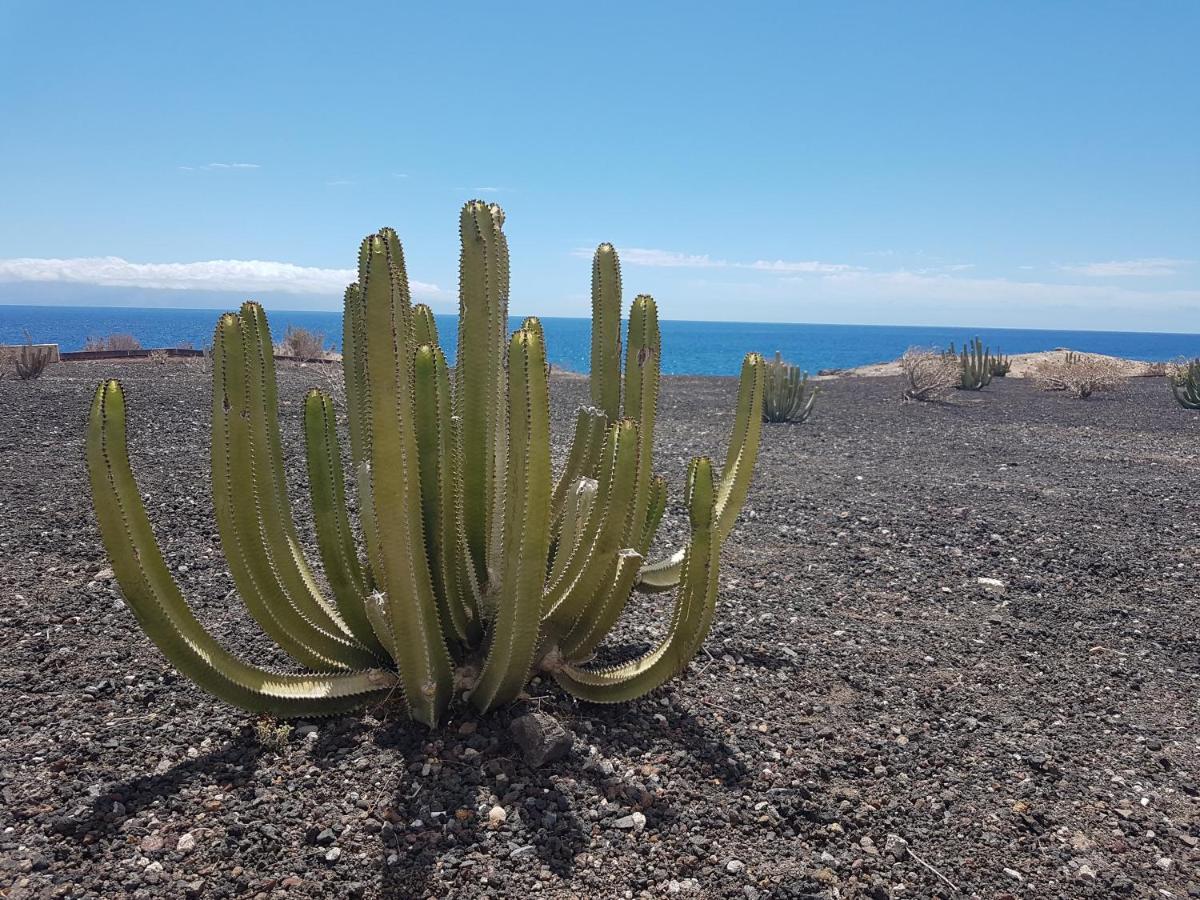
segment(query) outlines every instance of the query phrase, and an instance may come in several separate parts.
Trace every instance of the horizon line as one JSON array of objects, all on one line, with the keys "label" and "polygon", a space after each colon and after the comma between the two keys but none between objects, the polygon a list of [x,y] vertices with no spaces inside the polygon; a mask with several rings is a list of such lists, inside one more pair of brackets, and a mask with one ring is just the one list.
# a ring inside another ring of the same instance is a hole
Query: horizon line
[{"label": "horizon line", "polygon": [[[1031,328],[1019,325],[940,325],[929,323],[914,325],[873,322],[764,322],[752,319],[662,319],[658,322],[674,322],[687,325],[771,325],[801,325],[822,328],[879,328],[926,329],[960,329],[966,331],[1066,331],[1082,335],[1165,335],[1191,337],[1200,337],[1199,331],[1123,331],[1115,329],[1066,328]],[[58,304],[16,304],[0,298],[0,306],[29,308],[33,310],[137,310],[145,312],[237,312],[226,306],[114,306]],[[286,310],[279,308],[269,310],[265,313],[298,313],[302,316],[312,313],[341,316],[343,310]],[[591,316],[535,316],[540,319],[569,319],[587,323]],[[458,318],[457,312],[434,312],[433,317]],[[527,318],[528,314],[509,312],[509,319]],[[622,322],[628,322],[628,318],[622,315]]]}]

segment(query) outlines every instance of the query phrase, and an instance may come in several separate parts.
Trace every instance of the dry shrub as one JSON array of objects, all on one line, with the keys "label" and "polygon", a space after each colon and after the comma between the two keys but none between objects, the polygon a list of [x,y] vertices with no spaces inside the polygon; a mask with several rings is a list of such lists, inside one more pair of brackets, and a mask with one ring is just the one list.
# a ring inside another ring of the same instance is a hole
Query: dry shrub
[{"label": "dry shrub", "polygon": [[325,333],[313,331],[297,326],[289,325],[286,330],[283,339],[277,346],[276,350],[279,355],[304,359],[325,359]]},{"label": "dry shrub", "polygon": [[1156,361],[1147,363],[1141,375],[1144,377],[1167,377],[1171,372],[1170,365],[1166,362],[1160,361]]},{"label": "dry shrub", "polygon": [[949,392],[959,381],[959,360],[935,349],[911,347],[903,354],[899,363],[906,382],[902,399],[916,401],[929,401]]},{"label": "dry shrub", "polygon": [[114,333],[104,337],[92,335],[87,337],[82,349],[87,352],[141,350],[141,344],[133,335],[126,333]]},{"label": "dry shrub", "polygon": [[1059,390],[1071,392],[1081,399],[1086,399],[1096,392],[1115,392],[1122,386],[1125,372],[1122,361],[1109,357],[1068,352],[1063,355],[1043,360],[1034,367],[1034,378],[1044,390]]}]

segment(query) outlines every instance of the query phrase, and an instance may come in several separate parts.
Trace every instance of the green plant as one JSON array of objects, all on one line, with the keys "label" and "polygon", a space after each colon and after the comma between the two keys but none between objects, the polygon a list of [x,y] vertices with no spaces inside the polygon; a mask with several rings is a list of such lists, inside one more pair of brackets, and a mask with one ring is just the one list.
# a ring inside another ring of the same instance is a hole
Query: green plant
[{"label": "green plant", "polygon": [[780,352],[776,351],[774,359],[766,365],[763,404],[763,421],[773,423],[787,422],[802,423],[810,416],[818,391],[817,387],[809,388],[807,372],[803,372],[797,367],[784,362]]},{"label": "green plant", "polygon": [[989,352],[982,344],[977,336],[968,345],[964,345],[959,355],[959,389],[977,391],[988,385],[992,381],[991,362],[992,358]]},{"label": "green plant", "polygon": [[[358,280],[346,290],[343,347],[350,457],[367,560],[361,562],[351,530],[334,409],[328,395],[312,390],[305,399],[305,432],[317,544],[334,601],[325,598],[303,554],[290,514],[277,421],[277,397],[267,317],[256,303],[221,317],[215,332],[213,363],[213,496],[221,542],[234,580],[253,617],[308,673],[281,674],[248,664],[225,650],[194,618],[163,561],[132,477],[126,449],[124,395],[117,381],[104,382],[95,393],[88,430],[88,462],[100,530],[126,600],[151,638],[180,671],[222,699],[252,711],[286,717],[332,714],[402,695],[413,718],[433,726],[459,690],[482,712],[517,699],[532,672],[544,671],[579,698],[604,703],[639,697],[684,669],[709,631],[715,610],[719,552],[745,499],[759,442],[765,363],[749,353],[743,364],[733,433],[719,483],[707,457],[690,461],[685,494],[692,532],[687,546],[657,563],[643,563],[666,506],[666,482],[652,473],[653,430],[659,385],[660,343],[655,303],[643,295],[632,302],[622,379],[619,329],[621,290],[617,253],[600,244],[593,263],[592,408],[580,409],[564,472],[551,478],[548,382],[540,325],[531,318],[507,340],[508,255],[501,208],[473,200],[462,209],[458,362],[452,379],[427,307],[411,305],[402,249],[394,232],[386,228],[361,243]],[[655,649],[628,663],[591,669],[585,665],[636,589],[651,592],[678,588],[668,633]]]},{"label": "green plant", "polygon": [[1011,358],[998,352],[995,356],[990,358],[989,370],[990,376],[1003,378],[1007,376],[1011,370]]},{"label": "green plant", "polygon": [[1173,396],[1180,406],[1189,409],[1200,409],[1200,358],[1196,358],[1179,365],[1175,371],[1171,374],[1170,381]]}]

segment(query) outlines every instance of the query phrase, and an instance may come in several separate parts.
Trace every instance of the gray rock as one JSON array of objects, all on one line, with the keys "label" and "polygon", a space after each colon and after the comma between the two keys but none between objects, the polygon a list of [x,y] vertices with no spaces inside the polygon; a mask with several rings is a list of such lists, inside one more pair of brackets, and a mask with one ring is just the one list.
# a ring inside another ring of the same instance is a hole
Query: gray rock
[{"label": "gray rock", "polygon": [[725,869],[727,873],[736,875],[744,871],[745,865],[742,861],[735,859],[731,859],[726,864]]},{"label": "gray rock", "polygon": [[562,757],[571,749],[573,741],[572,735],[554,717],[538,712],[533,712],[515,719],[510,726],[510,732],[514,740],[522,750],[527,764],[535,768]]},{"label": "gray rock", "polygon": [[326,861],[333,863],[338,861],[342,853],[341,849],[337,847],[332,847],[325,855]]},{"label": "gray rock", "polygon": [[640,812],[635,811],[629,815],[617,819],[613,824],[614,827],[620,829],[631,829],[636,832],[640,832],[644,829],[646,822],[646,817]]}]

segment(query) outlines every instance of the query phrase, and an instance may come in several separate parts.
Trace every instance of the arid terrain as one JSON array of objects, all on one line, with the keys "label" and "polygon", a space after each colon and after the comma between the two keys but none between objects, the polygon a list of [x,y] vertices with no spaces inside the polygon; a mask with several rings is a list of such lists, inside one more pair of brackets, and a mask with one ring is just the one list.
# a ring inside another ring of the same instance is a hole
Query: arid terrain
[{"label": "arid terrain", "polygon": [[[709,642],[684,677],[639,703],[601,708],[577,704],[551,686],[535,685],[530,701],[483,719],[461,707],[433,733],[383,706],[356,717],[296,724],[283,744],[264,739],[254,718],[215,701],[173,672],[124,607],[96,535],[82,460],[86,408],[97,379],[117,375],[127,383],[133,463],[168,560],[199,617],[232,648],[258,662],[280,661],[237,600],[222,558],[207,485],[209,400],[204,370],[184,364],[61,363],[35,383],[0,380],[0,884],[4,898],[80,897],[827,898],[1160,898],[1200,896],[1200,415],[1177,408],[1162,378],[1130,378],[1120,394],[1081,401],[1012,377],[944,403],[900,403],[898,377],[828,379],[807,424],[765,426],[755,486],[722,560],[721,607]],[[673,486],[663,546],[683,533],[680,482],[688,455],[723,452],[737,387],[731,379],[665,378],[656,459]],[[281,412],[297,521],[309,538],[299,400],[321,378],[315,367],[281,366]],[[570,754],[537,770],[527,766],[507,730],[511,719],[533,707],[560,718],[575,736]],[[663,631],[670,595],[635,601],[609,654],[632,655]],[[586,383],[556,376],[552,385],[559,450]]]}]

